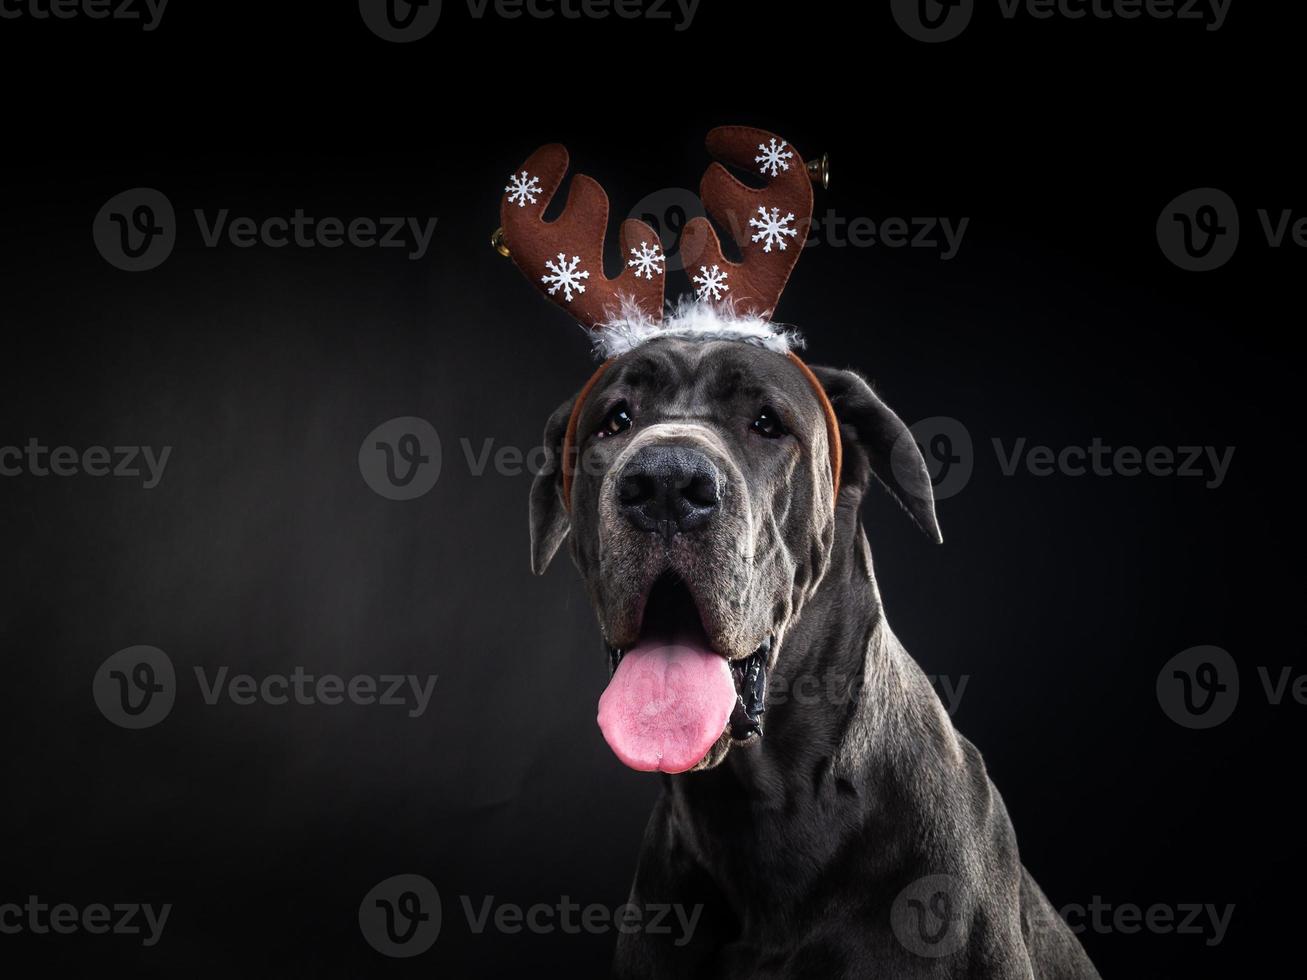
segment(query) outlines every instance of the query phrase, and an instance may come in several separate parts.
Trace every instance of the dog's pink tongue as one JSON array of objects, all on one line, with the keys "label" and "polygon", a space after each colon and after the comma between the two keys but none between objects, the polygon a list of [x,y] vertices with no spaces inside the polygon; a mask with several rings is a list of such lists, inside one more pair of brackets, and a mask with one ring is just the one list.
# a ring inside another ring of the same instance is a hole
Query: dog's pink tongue
[{"label": "dog's pink tongue", "polygon": [[704,648],[680,644],[638,644],[625,654],[599,702],[598,723],[609,746],[623,763],[636,770],[677,773],[689,770],[700,761],[724,731],[738,697],[726,659]]}]

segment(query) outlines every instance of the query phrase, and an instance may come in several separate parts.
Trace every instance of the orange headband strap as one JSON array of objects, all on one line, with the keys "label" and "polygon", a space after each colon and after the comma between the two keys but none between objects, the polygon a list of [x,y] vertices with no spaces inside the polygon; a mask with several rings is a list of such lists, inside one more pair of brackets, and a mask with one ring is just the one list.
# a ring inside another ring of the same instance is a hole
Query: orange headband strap
[{"label": "orange headband strap", "polygon": [[571,506],[571,494],[575,464],[573,454],[576,441],[576,433],[582,408],[589,394],[614,361],[610,358],[602,363],[585,384],[581,390],[575,402],[569,418],[562,447],[562,488],[565,508],[570,512]]},{"label": "orange headband strap", "polygon": [[[834,497],[838,500],[842,467],[842,442],[838,420],[831,402],[819,380],[802,359],[791,351],[786,355],[798,368],[812,388],[823,410],[830,454]],[[602,363],[581,389],[570,414],[562,446],[562,489],[565,508],[570,512],[575,460],[573,456],[580,414],[588,396],[614,361],[610,359]]]},{"label": "orange headband strap", "polygon": [[842,442],[839,423],[832,404],[820,381],[802,359],[791,350],[787,356],[799,369],[811,386],[823,410],[825,418],[828,443],[831,459],[832,478],[834,498],[838,502],[842,464]]}]

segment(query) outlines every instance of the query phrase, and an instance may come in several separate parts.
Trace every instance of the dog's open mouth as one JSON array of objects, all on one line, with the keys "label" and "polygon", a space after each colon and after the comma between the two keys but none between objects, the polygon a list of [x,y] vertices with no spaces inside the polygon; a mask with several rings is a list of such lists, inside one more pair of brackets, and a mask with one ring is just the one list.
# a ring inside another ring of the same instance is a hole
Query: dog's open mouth
[{"label": "dog's open mouth", "polygon": [[769,641],[745,659],[730,661],[712,649],[692,593],[681,579],[669,573],[658,579],[647,597],[638,641],[626,650],[609,650],[614,673],[599,702],[598,722],[607,742],[621,762],[639,771],[686,772],[699,764],[729,728],[732,738],[744,742],[760,735],[766,688],[766,667]]}]

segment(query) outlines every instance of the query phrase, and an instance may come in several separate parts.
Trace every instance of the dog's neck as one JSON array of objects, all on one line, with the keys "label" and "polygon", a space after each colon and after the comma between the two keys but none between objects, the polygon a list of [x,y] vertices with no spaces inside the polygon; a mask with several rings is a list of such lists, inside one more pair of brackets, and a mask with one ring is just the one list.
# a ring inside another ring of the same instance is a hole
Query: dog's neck
[{"label": "dog's neck", "polygon": [[877,841],[888,869],[910,857],[912,827],[903,814],[931,810],[930,779],[922,774],[954,762],[961,750],[947,713],[919,667],[900,646],[885,621],[856,501],[840,507],[829,569],[784,641],[776,661],[763,737],[756,745],[736,746],[716,769],[669,779],[670,804],[682,818],[691,851],[712,852],[717,867],[734,867],[734,874],[722,886],[755,907],[771,902],[779,916],[788,902],[800,902],[820,869],[829,868],[850,837]]}]

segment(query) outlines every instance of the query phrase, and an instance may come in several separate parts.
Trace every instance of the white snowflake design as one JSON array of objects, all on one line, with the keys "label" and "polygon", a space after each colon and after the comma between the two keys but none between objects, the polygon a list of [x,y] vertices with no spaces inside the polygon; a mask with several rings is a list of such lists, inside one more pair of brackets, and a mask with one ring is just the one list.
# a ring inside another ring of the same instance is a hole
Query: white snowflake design
[{"label": "white snowflake design", "polygon": [[551,287],[546,291],[553,297],[561,288],[564,292],[564,298],[567,303],[572,301],[574,293],[583,294],[587,288],[580,280],[590,278],[590,271],[578,270],[580,258],[574,255],[568,263],[565,253],[559,252],[557,264],[552,260],[546,260],[545,264],[550,273],[541,277],[541,282]]},{"label": "white snowflake design", "polygon": [[508,195],[508,203],[515,203],[520,207],[525,207],[526,203],[537,204],[537,196],[541,191],[538,178],[529,174],[525,170],[519,175],[514,173],[510,178],[510,184],[503,189]]},{"label": "white snowflake design", "polygon": [[770,139],[770,145],[759,144],[758,149],[762,151],[761,155],[755,157],[755,161],[761,164],[760,173],[777,176],[781,170],[789,171],[789,160],[793,159],[794,154],[785,141],[781,140],[778,145],[777,141],[774,137]]},{"label": "white snowflake design", "polygon": [[772,208],[769,215],[767,208],[758,206],[759,217],[749,219],[749,225],[761,230],[751,238],[754,243],[765,242],[763,252],[770,252],[774,243],[782,251],[787,249],[786,237],[796,238],[798,234],[797,229],[786,226],[795,220],[795,216],[792,212],[781,218],[778,208]]},{"label": "white snowflake design", "polygon": [[692,281],[696,286],[697,292],[700,299],[718,300],[731,288],[726,283],[729,274],[719,269],[719,265],[713,265],[710,270],[706,266],[700,265],[700,275],[692,276]]},{"label": "white snowflake design", "polygon": [[664,271],[663,265],[665,258],[659,244],[655,243],[651,248],[647,242],[641,242],[639,250],[633,247],[629,250],[633,258],[627,261],[628,267],[635,268],[635,278],[643,277],[651,281],[655,273],[661,275]]}]

